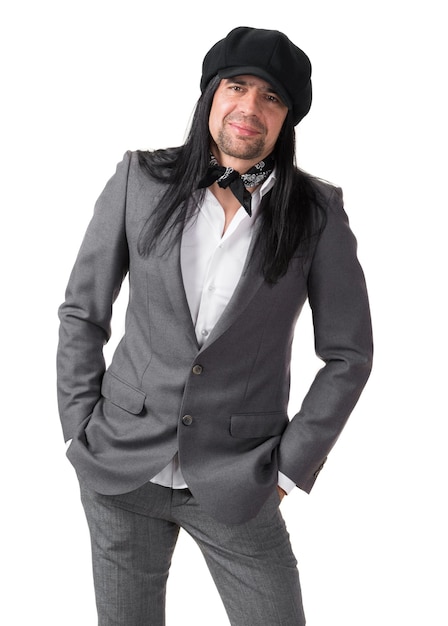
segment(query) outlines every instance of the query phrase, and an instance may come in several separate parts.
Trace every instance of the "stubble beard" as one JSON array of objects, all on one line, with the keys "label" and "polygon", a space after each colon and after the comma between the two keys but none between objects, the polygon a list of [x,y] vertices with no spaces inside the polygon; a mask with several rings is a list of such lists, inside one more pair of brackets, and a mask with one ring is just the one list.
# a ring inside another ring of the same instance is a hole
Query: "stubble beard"
[{"label": "stubble beard", "polygon": [[223,127],[218,133],[216,140],[216,145],[221,152],[233,158],[248,160],[260,159],[263,157],[265,149],[265,141],[263,136],[251,137],[235,139],[228,134]]}]

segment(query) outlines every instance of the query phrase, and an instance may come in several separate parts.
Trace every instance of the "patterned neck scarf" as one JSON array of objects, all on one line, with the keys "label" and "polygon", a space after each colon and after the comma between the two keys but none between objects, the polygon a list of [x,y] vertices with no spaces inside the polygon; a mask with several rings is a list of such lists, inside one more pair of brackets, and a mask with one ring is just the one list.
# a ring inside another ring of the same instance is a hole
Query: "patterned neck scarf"
[{"label": "patterned neck scarf", "polygon": [[240,176],[239,172],[230,167],[226,167],[220,166],[215,157],[211,155],[209,166],[206,175],[199,181],[198,188],[207,188],[215,182],[222,188],[230,187],[231,191],[245,209],[250,217],[252,215],[251,206],[251,194],[248,189],[259,185],[267,179],[274,169],[274,159],[271,154],[265,159],[256,164],[244,174]]}]

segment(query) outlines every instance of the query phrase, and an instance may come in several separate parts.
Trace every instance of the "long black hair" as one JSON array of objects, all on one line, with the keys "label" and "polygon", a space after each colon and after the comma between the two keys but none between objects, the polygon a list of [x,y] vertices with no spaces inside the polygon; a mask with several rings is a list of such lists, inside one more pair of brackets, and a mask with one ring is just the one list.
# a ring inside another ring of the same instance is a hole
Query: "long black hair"
[{"label": "long black hair", "polygon": [[[311,249],[310,242],[323,229],[324,217],[312,177],[295,166],[295,131],[290,113],[288,113],[276,143],[274,154],[276,166],[276,184],[263,198],[260,209],[261,224],[258,233],[257,247],[262,249],[262,271],[266,282],[274,283],[286,273],[291,259],[299,250],[302,257]],[[143,226],[138,241],[138,251],[143,256],[147,256],[153,248],[171,229],[184,222],[202,201],[205,191],[197,189],[199,181],[205,174],[210,158],[210,138],[208,122],[214,94],[221,79],[217,76],[211,80],[198,101],[186,141],[183,146],[153,151],[138,151],[139,166],[153,179],[166,184],[166,190],[162,195],[155,210]]]}]

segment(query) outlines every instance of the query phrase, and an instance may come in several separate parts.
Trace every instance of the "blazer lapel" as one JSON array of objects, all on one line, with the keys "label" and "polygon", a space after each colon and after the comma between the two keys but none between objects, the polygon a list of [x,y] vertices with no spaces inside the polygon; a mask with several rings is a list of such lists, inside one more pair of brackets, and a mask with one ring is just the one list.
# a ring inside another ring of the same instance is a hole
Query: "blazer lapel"
[{"label": "blazer lapel", "polygon": [[199,352],[204,351],[234,323],[244,310],[252,298],[264,282],[263,276],[260,270],[260,254],[256,247],[258,226],[255,226],[244,267],[240,279],[230,300],[221,316],[207,339],[201,348],[198,343],[186,295],[182,277],[180,260],[181,238],[178,234],[183,225],[179,225],[168,235],[172,241],[163,242],[168,252],[157,257],[160,268],[160,275],[164,282],[164,286],[180,324],[186,329],[186,334],[188,338]]},{"label": "blazer lapel", "polygon": [[177,235],[182,226],[178,225],[169,236],[173,238],[172,243],[167,241],[167,253],[162,253],[157,257],[160,268],[159,275],[163,278],[165,289],[171,302],[174,311],[181,325],[185,328],[187,337],[194,345],[197,351],[199,347],[185,291],[182,276],[180,260],[181,237]]},{"label": "blazer lapel", "polygon": [[229,302],[200,351],[203,352],[233,324],[241,314],[264,282],[264,278],[260,270],[260,253],[256,247],[257,233],[257,227],[255,227],[242,274],[235,290]]}]

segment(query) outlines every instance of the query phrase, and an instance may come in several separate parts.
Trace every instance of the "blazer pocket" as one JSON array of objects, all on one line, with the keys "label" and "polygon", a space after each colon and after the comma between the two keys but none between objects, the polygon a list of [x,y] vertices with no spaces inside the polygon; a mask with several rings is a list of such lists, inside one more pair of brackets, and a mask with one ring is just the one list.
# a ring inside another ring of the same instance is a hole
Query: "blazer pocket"
[{"label": "blazer pocket", "polygon": [[141,413],[143,409],[146,396],[144,392],[123,381],[110,372],[106,371],[103,378],[101,392],[104,397],[112,403],[125,410],[133,414],[137,415]]},{"label": "blazer pocket", "polygon": [[277,436],[281,435],[285,429],[289,421],[287,415],[281,411],[269,413],[258,413],[236,414],[231,415],[230,431],[232,436],[238,438],[255,438]]}]

